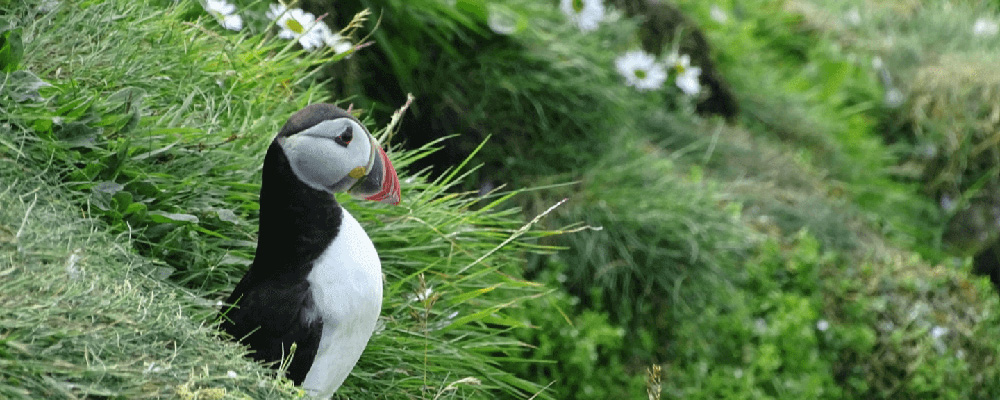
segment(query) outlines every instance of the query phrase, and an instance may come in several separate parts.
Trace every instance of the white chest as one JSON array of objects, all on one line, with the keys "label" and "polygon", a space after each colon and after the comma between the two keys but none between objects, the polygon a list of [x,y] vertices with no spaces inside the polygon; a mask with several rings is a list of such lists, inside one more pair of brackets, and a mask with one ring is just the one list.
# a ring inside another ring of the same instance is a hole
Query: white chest
[{"label": "white chest", "polygon": [[323,320],[323,332],[315,359],[301,386],[312,396],[316,398],[326,398],[332,395],[344,381],[359,359],[375,328],[382,304],[382,280],[381,265],[373,244],[358,222],[344,209],[342,223],[337,237],[317,260],[307,278],[316,308],[313,312],[314,316]]}]

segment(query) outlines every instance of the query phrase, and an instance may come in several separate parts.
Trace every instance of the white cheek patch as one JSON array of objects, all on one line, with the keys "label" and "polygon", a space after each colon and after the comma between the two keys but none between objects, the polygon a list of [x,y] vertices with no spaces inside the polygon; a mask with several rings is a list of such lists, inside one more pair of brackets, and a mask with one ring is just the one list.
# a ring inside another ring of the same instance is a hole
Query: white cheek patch
[{"label": "white cheek patch", "polygon": [[295,175],[306,184],[318,190],[331,190],[335,184],[345,176],[350,169],[345,162],[345,156],[348,149],[328,139],[311,136],[295,135],[280,142],[282,148]]},{"label": "white cheek patch", "polygon": [[[296,177],[314,189],[335,192],[344,191],[356,182],[356,178],[350,176],[352,170],[367,166],[372,145],[364,128],[350,120],[340,119],[324,121],[310,128],[292,136],[279,139],[279,144],[284,152]],[[346,147],[336,142],[334,138],[343,132],[349,125],[355,138]]]}]

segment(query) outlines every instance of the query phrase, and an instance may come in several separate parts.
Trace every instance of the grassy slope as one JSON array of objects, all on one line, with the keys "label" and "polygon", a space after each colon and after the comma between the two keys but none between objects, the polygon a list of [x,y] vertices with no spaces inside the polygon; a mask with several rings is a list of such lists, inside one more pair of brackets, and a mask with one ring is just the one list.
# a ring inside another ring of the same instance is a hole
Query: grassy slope
[{"label": "grassy slope", "polygon": [[[6,363],[26,366],[16,380],[1,382],[2,390],[69,397],[85,395],[96,389],[109,396],[135,397],[179,394],[214,385],[228,364],[241,378],[223,381],[232,390],[275,391],[275,380],[256,387],[261,371],[243,362],[237,348],[209,336],[216,300],[226,295],[252,255],[260,161],[263,149],[286,116],[307,103],[326,100],[308,72],[330,58],[295,51],[289,43],[253,33],[263,30],[263,23],[242,36],[222,30],[194,3],[112,1],[61,7],[50,13],[36,11],[30,4],[14,12],[26,43],[23,67],[55,86],[42,90],[46,100],[15,103],[6,97],[1,118],[13,134],[4,139],[5,181],[45,173],[47,186],[55,181],[75,207],[43,218],[68,218],[69,213],[101,218],[114,232],[132,237],[119,241],[116,252],[86,258],[90,270],[132,271],[101,257],[119,254],[149,268],[143,271],[167,282],[115,280],[123,275],[106,275],[113,284],[105,297],[80,296],[114,320],[129,321],[95,333],[85,329],[90,320],[80,320],[72,343],[55,324],[24,325],[16,315],[3,321],[16,327],[4,333],[17,350],[4,353]],[[521,252],[545,250],[517,238],[539,235],[522,227],[516,210],[493,212],[494,204],[447,191],[459,175],[427,182],[419,173],[407,173],[407,165],[430,149],[391,152],[403,182],[401,207],[371,207],[340,199],[367,228],[382,256],[387,279],[383,326],[373,339],[356,372],[339,393],[351,398],[422,397],[457,398],[532,395],[541,388],[497,368],[495,356],[519,344],[505,335],[505,327],[520,324],[506,316],[505,308],[539,292],[539,287],[516,277]],[[9,291],[14,312],[48,307],[49,312],[33,315],[40,321],[75,312],[67,303],[52,304],[46,297],[26,294],[32,283],[45,285],[46,279],[32,279]],[[161,344],[145,338],[195,338],[170,349],[169,369],[162,369],[176,384],[160,384],[157,375],[144,373]],[[67,254],[57,253],[49,291],[73,293],[76,283],[59,278]],[[102,343],[132,338],[130,344],[95,359],[79,343]],[[183,316],[176,325],[157,324],[156,305]],[[40,353],[43,360],[65,360],[76,381],[68,387],[59,363],[31,362]],[[10,273],[23,274],[32,260],[12,258]],[[53,337],[38,354],[26,337]],[[111,306],[148,314],[148,320],[110,312]],[[153,307],[125,296],[139,292],[159,300]],[[115,381],[107,380],[101,365],[119,368]],[[45,371],[32,387],[18,382]],[[128,256],[130,246],[151,260]],[[247,20],[262,19],[263,10],[255,10]],[[50,229],[54,224],[38,223],[37,230]],[[91,306],[81,303],[78,310],[89,313]],[[16,203],[15,192],[3,198]]]},{"label": "grassy slope", "polygon": [[[996,243],[1000,237],[999,212],[994,207],[999,197],[997,134],[997,44],[995,33],[976,34],[976,23],[996,22],[999,11],[995,2],[948,2],[944,1],[883,3],[851,1],[840,4],[810,1],[789,1],[787,8],[802,15],[806,24],[829,35],[847,48],[861,52],[875,63],[887,98],[892,94],[899,96],[894,107],[884,116],[882,134],[890,140],[899,142],[905,162],[900,170],[921,185],[923,192],[937,201],[943,211],[935,233],[955,254],[970,255]],[[843,17],[854,9],[863,17],[851,23]]]},{"label": "grassy slope", "polygon": [[[471,213],[472,202],[440,194],[443,185],[406,182],[404,209],[358,209],[390,265],[385,334],[378,335],[345,392],[352,397],[374,397],[373,387],[403,396],[450,395],[484,397],[496,393],[477,390],[512,385],[530,388],[492,368],[497,352],[558,359],[556,373],[542,365],[522,376],[543,384],[558,378],[557,393],[644,398],[633,369],[649,362],[665,362],[664,395],[671,398],[954,397],[996,397],[997,303],[991,291],[958,268],[933,267],[898,246],[935,256],[924,216],[937,217],[909,186],[893,183],[885,171],[894,161],[873,136],[879,90],[869,69],[852,64],[839,50],[812,46],[816,38],[796,29],[797,19],[766,0],[749,6],[724,3],[732,22],[708,29],[723,68],[748,110],[737,127],[691,117],[683,109],[664,112],[659,96],[631,96],[611,71],[605,39],[625,46],[632,29],[626,21],[570,45],[559,36],[578,35],[554,9],[531,13],[546,30],[518,36],[539,72],[504,75],[505,68],[518,69],[517,52],[476,55],[501,67],[479,72],[498,84],[491,106],[510,118],[488,120],[498,132],[544,133],[561,144],[529,158],[556,171],[566,162],[559,152],[597,166],[580,174],[520,178],[539,184],[581,179],[578,185],[535,194],[539,211],[566,195],[572,200],[555,212],[563,223],[581,221],[605,228],[567,237],[569,251],[547,260],[541,277],[556,285],[569,278],[582,302],[561,293],[518,310],[520,320],[549,330],[518,329],[519,337],[540,345],[538,350],[516,352],[511,340],[489,334],[483,323],[519,325],[499,309],[533,286],[497,272],[512,272],[520,258],[503,251],[491,263],[459,273],[517,228],[511,217]],[[74,99],[94,99],[95,108],[114,117],[87,122],[113,140],[135,135],[110,93],[125,86],[139,86],[148,94],[143,123],[166,129],[140,132],[145,143],[102,141],[98,150],[51,151],[32,152],[33,162],[50,165],[72,181],[68,188],[77,204],[101,200],[91,188],[96,182],[117,182],[139,195],[147,183],[170,194],[112,203],[127,216],[93,210],[122,231],[142,223],[139,251],[172,262],[164,270],[199,293],[223,293],[249,251],[241,240],[252,239],[255,154],[279,122],[261,113],[284,114],[322,96],[301,77],[309,64],[256,40],[236,41],[211,25],[187,24],[202,14],[189,3],[167,15],[153,12],[146,34],[75,43],[93,50],[66,54],[59,41],[102,13],[59,14],[53,27],[42,22],[31,37],[36,53],[29,53],[29,67],[57,86],[55,103],[64,117]],[[25,107],[15,127],[60,137],[65,127],[51,127],[52,109]],[[576,114],[575,102],[605,95],[618,101],[593,115]],[[595,157],[555,133],[601,147],[614,137],[614,149]],[[197,226],[149,216],[149,211],[199,216]],[[697,19],[709,26],[709,4],[681,1]],[[584,69],[597,75],[591,82],[552,79],[552,73],[579,76]],[[197,381],[193,388],[220,385],[208,373],[176,379]],[[225,225],[215,209],[234,210],[239,224]],[[101,165],[83,175],[70,173],[81,160]],[[68,84],[58,65],[73,65],[75,85]],[[429,302],[410,299],[430,286],[435,294]],[[447,329],[455,311],[469,326]],[[164,53],[158,56],[140,50],[152,40]],[[32,134],[12,142],[36,150]],[[626,331],[614,322],[630,319],[642,326]],[[134,156],[123,163],[104,163],[120,152]],[[133,203],[145,204],[147,213],[126,214]],[[509,129],[500,129],[526,115],[539,116]],[[85,374],[84,385],[97,385],[102,376]],[[114,13],[146,15],[122,4]],[[166,158],[136,157],[163,148]],[[54,390],[58,381],[44,381],[38,390]],[[506,110],[508,102],[538,111]],[[156,284],[168,293],[179,292],[171,285]]]},{"label": "grassy slope", "polygon": [[217,340],[213,327],[204,324],[207,300],[153,277],[156,264],[134,254],[131,239],[125,234],[114,235],[100,222],[80,218],[79,207],[67,200],[64,187],[42,178],[48,171],[23,166],[23,161],[4,157],[0,159],[0,180],[5,188],[0,195],[0,379],[0,398],[15,399],[99,397],[122,398],[155,398],[168,397],[195,398],[295,398],[298,390],[289,383],[273,379],[273,372],[240,357],[245,351],[231,342]]},{"label": "grassy slope", "polygon": [[[991,397],[999,389],[990,382],[998,372],[987,367],[999,349],[987,339],[998,327],[992,311],[996,306],[995,294],[980,279],[968,276],[968,267],[934,267],[909,253],[913,250],[940,261],[940,245],[934,241],[939,211],[920,195],[918,186],[897,182],[895,150],[879,142],[877,122],[890,110],[883,106],[875,71],[856,54],[841,50],[801,24],[801,16],[782,9],[782,2],[735,3],[721,7],[730,19],[723,23],[712,20],[708,3],[680,1],[712,37],[721,65],[746,110],[741,123],[753,136],[748,144],[739,133],[724,129],[719,161],[705,163],[711,175],[726,182],[727,191],[746,202],[751,222],[784,244],[773,259],[767,243],[762,254],[744,264],[746,274],[732,273],[740,289],[735,302],[747,304],[748,315],[722,302],[682,323],[679,362],[702,362],[707,355],[718,369],[708,374],[693,373],[683,378],[707,384],[701,391],[681,385],[675,393],[690,398],[734,390],[759,396],[796,397]],[[821,241],[819,261],[800,258],[816,245],[791,234],[796,227],[805,228]],[[735,337],[742,345],[743,359],[731,360],[718,350]],[[812,329],[820,320],[830,323],[830,330]],[[755,325],[759,328],[741,330],[730,327]],[[929,332],[947,332],[940,340]],[[830,371],[835,380],[822,383]],[[769,359],[781,367],[771,371]],[[719,332],[715,335],[700,335],[696,332]],[[810,346],[817,350],[799,353]]]},{"label": "grassy slope", "polygon": [[[913,250],[939,261],[940,250],[933,240],[935,220],[941,215],[914,185],[895,181],[893,152],[875,134],[883,109],[875,71],[800,25],[800,16],[785,12],[778,1],[723,6],[731,21],[712,26],[707,2],[682,2],[705,25],[745,110],[736,127],[689,116],[684,109],[665,111],[654,95],[630,102],[627,114],[614,110],[599,114],[607,125],[594,124],[579,132],[537,130],[556,137],[582,134],[594,143],[611,136],[615,141],[597,155],[580,150],[569,159],[586,158],[591,168],[535,178],[544,184],[579,178],[580,183],[557,193],[572,200],[559,214],[566,220],[579,220],[604,229],[563,238],[570,250],[544,262],[543,269],[553,271],[548,282],[565,284],[580,300],[568,301],[579,313],[572,330],[587,347],[599,342],[608,352],[566,351],[565,360],[551,349],[565,333],[539,333],[532,339],[580,373],[588,373],[574,357],[589,356],[614,370],[615,351],[645,350],[632,363],[665,362],[664,394],[678,398],[752,397],[756,398],[993,397],[997,370],[989,366],[999,350],[991,340],[997,330],[995,294],[981,280],[968,276],[968,268],[934,267],[909,252]],[[554,65],[586,65],[602,58],[586,42],[593,37],[613,37],[620,27],[613,25],[577,41],[586,49],[553,61]],[[629,326],[624,344],[602,335],[602,322],[589,318],[596,309]],[[616,390],[568,379],[593,398],[625,395],[625,385]],[[528,34],[521,37],[528,51],[558,46]],[[542,105],[540,109],[570,121],[587,118]],[[557,367],[535,374],[567,375]],[[542,24],[561,20],[538,12]],[[551,158],[548,166],[562,167],[564,158]],[[528,117],[516,126],[543,125]],[[530,316],[555,327],[541,312]],[[517,83],[528,73],[503,78]],[[628,396],[640,399],[645,394],[632,390]],[[600,372],[590,381],[607,379]]]}]

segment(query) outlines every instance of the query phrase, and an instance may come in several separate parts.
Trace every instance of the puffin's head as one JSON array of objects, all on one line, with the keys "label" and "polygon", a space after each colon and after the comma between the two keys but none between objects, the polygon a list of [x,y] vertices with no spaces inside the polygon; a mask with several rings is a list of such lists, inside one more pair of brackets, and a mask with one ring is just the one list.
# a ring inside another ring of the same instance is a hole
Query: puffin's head
[{"label": "puffin's head", "polygon": [[333,193],[344,192],[369,200],[398,204],[400,197],[400,188],[397,175],[387,156],[373,136],[357,119],[338,107],[328,104],[320,103],[310,105],[292,115],[282,128],[275,140],[282,150],[297,178],[312,188]]}]

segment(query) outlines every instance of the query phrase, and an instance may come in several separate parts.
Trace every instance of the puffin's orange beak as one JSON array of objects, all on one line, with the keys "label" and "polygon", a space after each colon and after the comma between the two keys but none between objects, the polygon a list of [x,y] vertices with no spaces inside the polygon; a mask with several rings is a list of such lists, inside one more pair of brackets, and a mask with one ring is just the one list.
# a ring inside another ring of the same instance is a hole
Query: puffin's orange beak
[{"label": "puffin's orange beak", "polygon": [[398,205],[400,198],[400,186],[396,171],[385,153],[372,138],[372,144],[377,150],[373,157],[370,168],[367,174],[356,183],[349,191],[353,195],[368,200],[389,203],[389,204]]},{"label": "puffin's orange beak", "polygon": [[[382,175],[380,180],[381,184],[381,189],[377,192],[365,198],[367,200],[389,203],[389,204],[398,205],[400,201],[400,186],[397,174],[394,168],[386,154],[380,147],[378,150],[379,153],[375,164],[380,164],[381,168],[374,168],[373,174],[381,169]],[[369,179],[378,178],[369,176]]]}]

